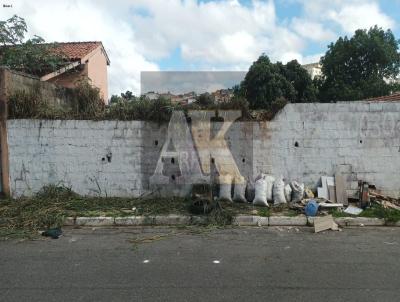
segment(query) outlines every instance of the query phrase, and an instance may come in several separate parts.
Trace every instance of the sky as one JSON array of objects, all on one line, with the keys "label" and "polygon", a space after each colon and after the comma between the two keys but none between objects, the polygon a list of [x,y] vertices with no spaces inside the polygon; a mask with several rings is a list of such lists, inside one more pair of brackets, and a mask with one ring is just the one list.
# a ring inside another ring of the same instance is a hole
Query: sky
[{"label": "sky", "polygon": [[[83,41],[102,41],[111,61],[108,74],[110,94],[118,94],[129,89],[136,94],[140,94],[140,72],[145,71],[245,71],[263,52],[273,60],[285,62],[296,59],[303,64],[318,61],[320,56],[324,54],[329,43],[344,35],[351,36],[357,28],[368,28],[376,24],[385,29],[391,28],[397,38],[400,39],[400,0],[267,0],[263,1],[239,0],[69,0],[63,1],[45,0],[3,0],[0,9],[1,20],[5,20],[15,14],[26,19],[30,35],[39,35],[48,42]],[[4,7],[5,3],[13,7]]]}]

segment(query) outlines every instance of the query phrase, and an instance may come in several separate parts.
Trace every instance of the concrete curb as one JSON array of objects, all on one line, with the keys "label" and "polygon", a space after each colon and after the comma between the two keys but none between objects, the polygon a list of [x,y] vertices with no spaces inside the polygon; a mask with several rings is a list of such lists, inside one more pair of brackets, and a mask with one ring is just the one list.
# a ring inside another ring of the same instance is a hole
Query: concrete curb
[{"label": "concrete curb", "polygon": [[355,218],[349,217],[342,217],[340,218],[336,218],[335,221],[339,226],[383,226],[385,225],[385,221],[386,220],[377,218],[357,217],[353,217]]},{"label": "concrete curb", "polygon": [[269,224],[269,217],[256,216],[246,215],[238,215],[240,216],[236,216],[233,222],[233,225],[242,226],[268,226]]},{"label": "concrete curb", "polygon": [[273,216],[269,217],[269,226],[306,226],[307,224],[307,217],[303,215],[299,215],[301,216],[290,217],[286,216]]},{"label": "concrete curb", "polygon": [[112,217],[77,217],[75,221],[75,225],[80,226],[109,226],[114,225],[114,218]]},{"label": "concrete curb", "polygon": [[[377,218],[357,217],[337,217],[333,219],[338,225],[342,227],[351,226],[385,226],[386,224],[384,219]],[[313,226],[315,217],[307,217],[307,221],[309,226]]]},{"label": "concrete curb", "polygon": [[[191,216],[170,214],[172,215],[142,216],[116,217],[67,217],[64,222],[64,226],[90,226],[94,227],[109,226],[175,226],[203,224],[207,223],[207,217],[203,216]],[[253,215],[239,215],[234,218],[232,225],[239,226],[313,226],[315,217],[307,217],[303,215],[293,217],[283,216],[277,216],[265,217]],[[385,219],[360,217],[340,217],[333,220],[341,227],[351,226],[391,226],[400,227],[400,222],[392,224],[386,224],[384,220]]]}]

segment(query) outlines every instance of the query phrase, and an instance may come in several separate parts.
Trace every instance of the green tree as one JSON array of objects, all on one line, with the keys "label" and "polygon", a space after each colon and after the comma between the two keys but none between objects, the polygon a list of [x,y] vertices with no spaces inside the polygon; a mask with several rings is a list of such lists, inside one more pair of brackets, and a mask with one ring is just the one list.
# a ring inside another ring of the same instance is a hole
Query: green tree
[{"label": "green tree", "polygon": [[239,94],[243,96],[248,100],[251,109],[266,109],[271,107],[273,102],[284,99],[290,102],[312,102],[316,100],[316,91],[312,81],[306,70],[302,68],[300,64],[296,61],[292,61],[285,65],[279,62],[274,64],[269,60],[268,56],[263,54],[253,63],[240,86]]},{"label": "green tree", "polygon": [[120,96],[116,95],[112,95],[109,102],[110,105],[119,103],[120,102],[124,101],[124,99]]},{"label": "green tree", "polygon": [[295,93],[294,88],[278,70],[275,65],[271,63],[267,55],[261,55],[252,65],[246,75],[244,80],[241,84],[241,93],[248,101],[251,109],[267,108],[269,104],[279,97],[284,97],[292,101],[295,97]]},{"label": "green tree", "polygon": [[64,55],[57,50],[57,44],[53,43],[48,44],[44,44],[44,39],[36,35],[30,39],[25,39],[25,36],[28,30],[24,19],[16,15],[5,21],[0,21],[0,64],[14,70],[20,71],[34,75],[41,76],[56,70],[67,63]]},{"label": "green tree", "polygon": [[131,91],[127,90],[125,93],[121,93],[121,97],[124,99],[128,101],[135,100],[136,100],[136,97],[134,95]]},{"label": "green tree", "polygon": [[200,94],[197,98],[197,99],[196,103],[202,106],[204,106],[206,107],[211,105],[214,104],[214,100],[211,94],[206,92],[207,93]]},{"label": "green tree", "polygon": [[394,86],[387,81],[393,79],[399,74],[400,66],[400,55],[398,51],[399,43],[390,30],[385,31],[376,26],[366,30],[357,30],[352,38],[341,37],[334,43],[330,44],[325,55],[321,60],[323,76],[320,82],[319,97],[323,102],[359,100],[371,97],[380,96],[389,94]]},{"label": "green tree", "polygon": [[296,60],[292,60],[283,67],[282,72],[287,80],[292,84],[296,92],[295,102],[299,102],[303,103],[308,102],[317,102],[317,90],[307,70],[302,67]]}]

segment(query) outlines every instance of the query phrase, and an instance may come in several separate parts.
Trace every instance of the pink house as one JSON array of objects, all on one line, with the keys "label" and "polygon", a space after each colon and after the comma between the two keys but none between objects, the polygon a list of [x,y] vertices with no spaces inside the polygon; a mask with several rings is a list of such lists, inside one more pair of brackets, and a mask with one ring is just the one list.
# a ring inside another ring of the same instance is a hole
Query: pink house
[{"label": "pink house", "polygon": [[66,87],[73,88],[78,80],[82,78],[82,76],[88,77],[91,81],[92,85],[99,88],[102,97],[107,103],[108,97],[108,89],[107,66],[110,65],[110,61],[101,41],[92,41],[90,42],[67,42],[57,43],[56,51],[65,55],[69,62],[67,65],[51,73],[45,75],[40,78],[41,80],[51,82]]}]

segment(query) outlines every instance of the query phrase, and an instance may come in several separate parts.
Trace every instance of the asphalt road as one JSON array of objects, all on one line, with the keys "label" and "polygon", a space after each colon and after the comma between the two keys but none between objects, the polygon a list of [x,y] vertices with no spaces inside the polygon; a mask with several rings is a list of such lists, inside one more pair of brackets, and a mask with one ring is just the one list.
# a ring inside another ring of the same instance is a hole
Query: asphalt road
[{"label": "asphalt road", "polygon": [[330,231],[314,235],[309,228],[276,228],[240,228],[210,231],[197,233],[191,229],[150,228],[66,229],[64,236],[57,240],[13,241],[0,242],[0,301],[245,301],[400,301],[400,228],[367,228],[345,229],[341,232]]}]

